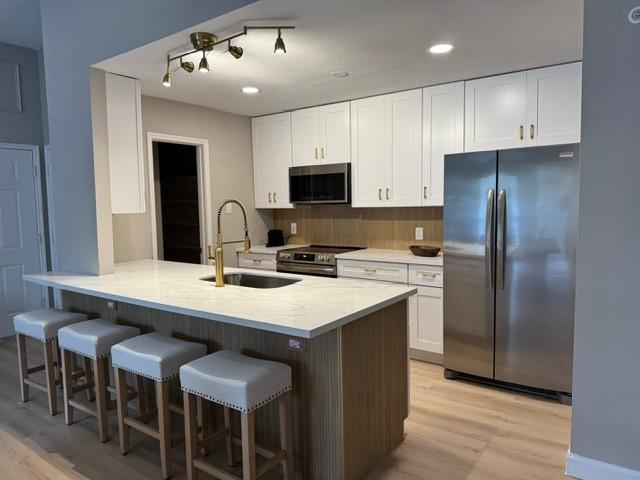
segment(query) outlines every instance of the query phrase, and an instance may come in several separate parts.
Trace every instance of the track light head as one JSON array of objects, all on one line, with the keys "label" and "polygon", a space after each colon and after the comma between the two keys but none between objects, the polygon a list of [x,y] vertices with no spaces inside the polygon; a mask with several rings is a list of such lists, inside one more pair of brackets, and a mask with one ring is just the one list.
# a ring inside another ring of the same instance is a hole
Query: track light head
[{"label": "track light head", "polygon": [[243,49],[242,47],[229,45],[228,50],[231,55],[235,58],[238,59],[242,57],[243,53]]},{"label": "track light head", "polygon": [[198,71],[205,73],[209,72],[209,65],[203,50],[203,56],[199,63]]},{"label": "track light head", "polygon": [[286,49],[285,44],[281,36],[281,31],[282,30],[278,29],[278,36],[275,43],[274,49],[274,53],[277,54],[284,54],[286,53]]},{"label": "track light head", "polygon": [[171,74],[168,72],[164,75],[162,83],[163,86],[168,88],[172,86],[172,81]]},{"label": "track light head", "polygon": [[192,73],[193,72],[195,67],[193,62],[187,61],[189,62],[181,62],[180,67],[185,71],[188,73]]}]

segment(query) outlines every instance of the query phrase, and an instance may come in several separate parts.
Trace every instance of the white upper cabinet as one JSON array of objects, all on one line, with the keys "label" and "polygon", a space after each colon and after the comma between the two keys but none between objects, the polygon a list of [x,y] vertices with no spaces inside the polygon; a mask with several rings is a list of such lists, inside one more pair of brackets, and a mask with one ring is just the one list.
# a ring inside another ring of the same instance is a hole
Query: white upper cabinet
[{"label": "white upper cabinet", "polygon": [[255,204],[255,208],[291,208],[293,204],[289,202],[288,168],[292,166],[291,147],[291,114],[287,112],[252,119],[252,136]]},{"label": "white upper cabinet", "polygon": [[351,102],[351,112],[352,206],[357,207],[416,206],[421,204],[420,191],[421,178],[422,90],[418,89],[394,94],[362,99]]},{"label": "white upper cabinet", "polygon": [[422,205],[429,206],[442,206],[444,197],[444,155],[454,153],[464,152],[464,82],[457,82],[423,89],[423,126],[422,149]]},{"label": "white upper cabinet", "polygon": [[105,78],[106,94],[106,107],[111,199],[111,208],[113,214],[130,213],[141,213],[145,211],[144,166],[141,113],[141,94],[139,81],[133,78],[107,73]]},{"label": "white upper cabinet", "polygon": [[526,72],[507,74],[465,82],[465,151],[476,151],[500,149],[525,146],[526,102],[527,90],[526,86],[527,76]]},{"label": "white upper cabinet", "polygon": [[305,109],[292,112],[291,116],[292,128],[292,143],[293,165],[300,166],[327,163],[346,163],[350,161],[350,136],[349,103],[344,102],[324,106]]},{"label": "white upper cabinet", "polygon": [[527,72],[527,124],[526,141],[527,145],[545,145],[580,142],[581,108],[582,65],[578,62],[570,64],[555,66],[533,70]]}]

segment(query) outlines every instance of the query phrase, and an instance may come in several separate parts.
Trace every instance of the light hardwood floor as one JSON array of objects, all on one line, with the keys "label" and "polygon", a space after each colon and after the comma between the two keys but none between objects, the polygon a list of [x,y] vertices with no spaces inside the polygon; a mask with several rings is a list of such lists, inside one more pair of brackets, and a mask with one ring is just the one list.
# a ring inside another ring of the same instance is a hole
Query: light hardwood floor
[{"label": "light hardwood floor", "polygon": [[[407,436],[403,444],[382,461],[369,478],[375,480],[551,480],[570,478],[563,475],[565,456],[569,445],[570,408],[549,401],[459,381],[444,380],[441,367],[415,361],[411,361],[411,414],[406,423]],[[64,414],[49,417],[45,395],[37,391],[32,402],[21,404],[19,398],[15,340],[0,340],[0,479],[116,479],[139,480],[160,478],[159,459],[157,441],[132,435],[133,451],[125,457],[121,456],[115,439],[103,445],[97,439],[95,419],[82,420],[70,427],[64,425]],[[182,446],[177,446],[174,460],[177,480],[184,478]],[[114,415],[110,414],[112,438],[115,432]]]}]

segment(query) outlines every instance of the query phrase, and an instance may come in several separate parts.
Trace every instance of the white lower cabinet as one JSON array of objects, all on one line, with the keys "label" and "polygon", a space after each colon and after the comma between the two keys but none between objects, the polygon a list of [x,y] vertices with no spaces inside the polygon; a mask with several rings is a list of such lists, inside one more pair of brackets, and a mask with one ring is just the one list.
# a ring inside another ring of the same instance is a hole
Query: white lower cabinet
[{"label": "white lower cabinet", "polygon": [[409,299],[409,307],[410,348],[416,350],[427,352],[433,354],[442,355],[443,351],[443,309],[442,288],[436,287],[418,287],[418,293]]}]

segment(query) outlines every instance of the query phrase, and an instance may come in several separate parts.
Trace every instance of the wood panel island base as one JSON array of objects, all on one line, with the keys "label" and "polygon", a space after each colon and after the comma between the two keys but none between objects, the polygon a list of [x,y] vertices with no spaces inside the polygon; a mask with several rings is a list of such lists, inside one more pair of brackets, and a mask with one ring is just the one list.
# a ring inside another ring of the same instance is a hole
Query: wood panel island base
[{"label": "wood panel island base", "polygon": [[[404,421],[408,415],[408,346],[407,297],[413,293],[412,289],[390,285],[384,293],[387,298],[375,307],[371,306],[360,316],[356,315],[317,334],[297,335],[251,326],[242,325],[176,312],[179,308],[166,309],[159,305],[147,306],[139,297],[126,302],[121,294],[96,288],[73,287],[52,281],[52,273],[26,279],[62,288],[63,309],[83,312],[121,323],[138,326],[144,331],[156,331],[163,334],[206,343],[210,352],[222,349],[228,349],[259,358],[283,362],[291,366],[293,375],[293,425],[296,479],[361,479],[389,452],[404,440]],[[256,442],[276,450],[279,445],[278,411],[275,402],[258,411],[256,417]],[[309,279],[305,278],[298,284],[276,290],[282,291],[307,282],[307,288],[316,289],[316,295],[323,296],[320,283],[332,290],[332,282],[339,288],[346,289],[364,286],[364,291],[375,294],[367,282],[336,279]],[[230,294],[232,287],[217,289],[211,287],[214,296],[223,289]],[[115,309],[108,307],[109,300],[116,300]]]}]

